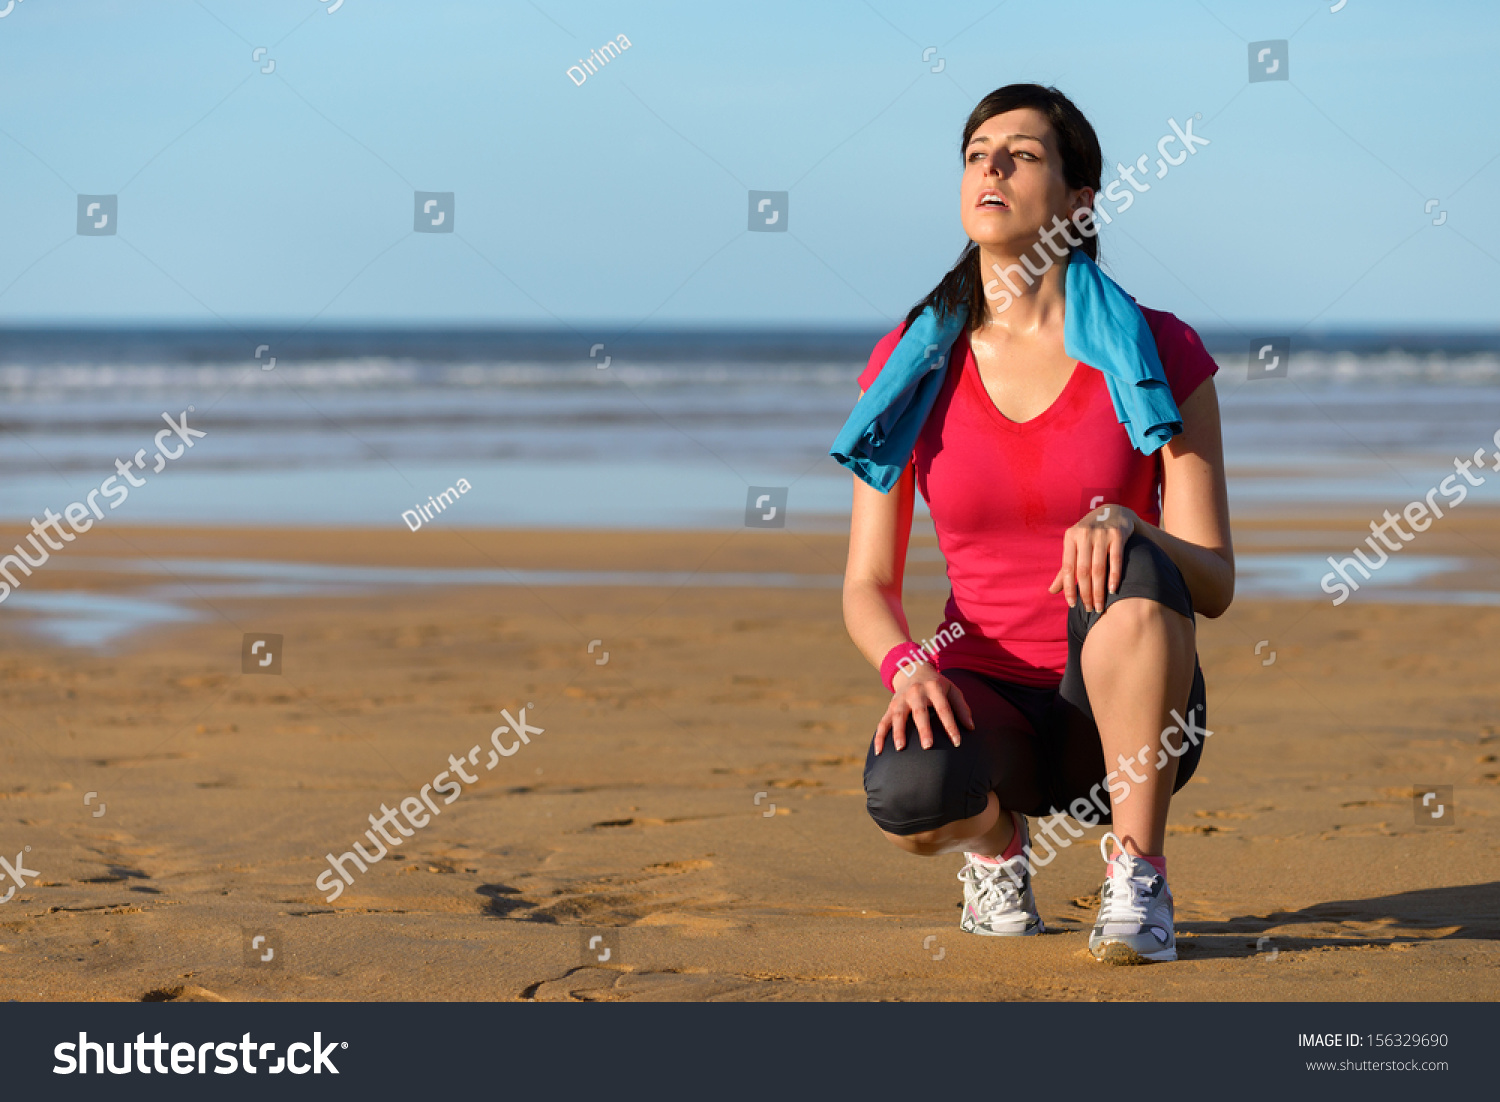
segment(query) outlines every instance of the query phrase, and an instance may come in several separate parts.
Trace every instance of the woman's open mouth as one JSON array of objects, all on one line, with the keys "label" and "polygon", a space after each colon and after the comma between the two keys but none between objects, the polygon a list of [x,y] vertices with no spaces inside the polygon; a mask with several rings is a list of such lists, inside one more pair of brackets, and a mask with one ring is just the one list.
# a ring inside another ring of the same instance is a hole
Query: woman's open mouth
[{"label": "woman's open mouth", "polygon": [[1009,204],[998,191],[982,192],[975,206],[982,209],[1010,209]]}]

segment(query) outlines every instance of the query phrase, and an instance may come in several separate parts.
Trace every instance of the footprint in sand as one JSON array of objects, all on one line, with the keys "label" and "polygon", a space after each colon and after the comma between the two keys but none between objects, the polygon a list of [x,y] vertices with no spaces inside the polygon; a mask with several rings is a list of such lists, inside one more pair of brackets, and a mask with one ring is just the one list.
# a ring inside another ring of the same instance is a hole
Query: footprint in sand
[{"label": "footprint in sand", "polygon": [[549,917],[534,917],[529,914],[519,914],[515,912],[530,912],[536,905],[522,897],[521,890],[506,884],[496,883],[481,885],[475,889],[476,893],[486,897],[487,901],[484,907],[484,913],[501,918],[547,922],[556,920]]},{"label": "footprint in sand", "polygon": [[166,985],[149,990],[143,994],[138,1001],[145,1002],[228,1002],[226,998],[204,988],[194,985]]},{"label": "footprint in sand", "polygon": [[545,1002],[570,1001],[613,1002],[640,999],[654,1001],[703,1001],[734,991],[754,986],[756,982],[743,977],[713,973],[666,970],[642,972],[613,972],[595,968],[578,968],[557,979],[540,981],[529,986],[522,992],[522,999]]}]

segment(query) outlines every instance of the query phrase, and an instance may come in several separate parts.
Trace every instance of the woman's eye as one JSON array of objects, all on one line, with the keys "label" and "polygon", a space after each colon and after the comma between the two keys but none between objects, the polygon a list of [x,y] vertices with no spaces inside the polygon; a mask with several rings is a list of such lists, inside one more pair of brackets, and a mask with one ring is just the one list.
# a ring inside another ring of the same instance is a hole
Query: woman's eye
[{"label": "woman's eye", "polygon": [[1023,151],[1016,151],[1015,156],[1034,161],[1039,159],[1036,155],[1028,151],[1021,150]]}]

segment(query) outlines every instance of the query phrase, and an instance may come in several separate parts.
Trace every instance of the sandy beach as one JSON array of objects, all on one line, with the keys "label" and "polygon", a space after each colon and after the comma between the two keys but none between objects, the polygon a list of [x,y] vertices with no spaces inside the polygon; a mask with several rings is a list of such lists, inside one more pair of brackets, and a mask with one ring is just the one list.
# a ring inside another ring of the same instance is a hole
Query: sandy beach
[{"label": "sandy beach", "polygon": [[[1143,969],[1100,966],[1084,949],[1103,870],[1095,827],[1035,879],[1047,937],[985,940],[958,931],[960,856],[917,859],[888,846],[863,810],[864,750],[888,696],[843,631],[838,586],[846,538],[784,529],[683,532],[426,530],[103,528],[28,579],[20,593],[134,595],[183,575],[183,561],[320,564],[340,568],[808,575],[808,585],[392,585],[280,596],[222,585],[184,603],[200,618],[127,633],[105,648],[64,647],[31,630],[25,600],[0,606],[0,854],[35,871],[0,909],[0,998],[23,1000],[1488,1000],[1500,993],[1500,734],[1495,677],[1500,607],[1384,602],[1364,591],[1348,601],[1240,599],[1223,619],[1198,621],[1212,735],[1197,777],[1174,800],[1168,847],[1182,961]],[[476,780],[329,901],[314,883],[380,813],[419,792],[469,751]],[[1237,551],[1348,553],[1372,512],[1242,522]],[[1423,535],[1420,551],[1487,562],[1465,584],[1499,590],[1500,513],[1472,506]],[[906,604],[915,633],[937,623],[946,593],[930,527],[916,532]],[[242,673],[245,634],[282,635],[279,675]],[[1453,826],[1419,825],[1412,788],[1452,785]],[[535,734],[486,768],[493,730],[523,708]]]}]

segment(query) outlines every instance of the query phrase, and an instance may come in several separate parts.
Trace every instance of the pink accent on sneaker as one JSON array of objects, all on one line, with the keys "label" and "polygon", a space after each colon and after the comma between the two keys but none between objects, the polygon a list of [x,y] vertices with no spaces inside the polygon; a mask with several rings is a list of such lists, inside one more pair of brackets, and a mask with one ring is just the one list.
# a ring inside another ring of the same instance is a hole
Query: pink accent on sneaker
[{"label": "pink accent on sneaker", "polygon": [[973,853],[965,853],[966,858],[975,863],[994,866],[1002,863],[1003,859],[995,857]]},{"label": "pink accent on sneaker", "polygon": [[[1155,871],[1164,878],[1166,877],[1166,859],[1164,855],[1139,855],[1140,859],[1145,861],[1152,866]],[[1122,851],[1116,851],[1111,858],[1111,864],[1122,855]]]}]

